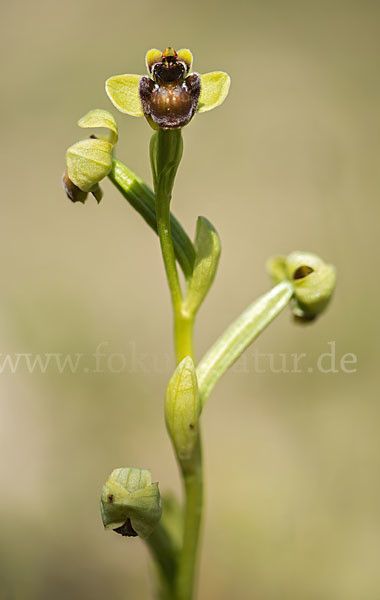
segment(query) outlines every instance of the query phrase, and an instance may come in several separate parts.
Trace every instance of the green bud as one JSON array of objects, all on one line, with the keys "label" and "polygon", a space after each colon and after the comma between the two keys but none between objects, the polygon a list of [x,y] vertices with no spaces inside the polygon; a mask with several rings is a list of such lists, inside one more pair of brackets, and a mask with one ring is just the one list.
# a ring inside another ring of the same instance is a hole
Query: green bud
[{"label": "green bud", "polygon": [[334,267],[325,263],[321,258],[314,254],[305,252],[295,251],[290,254],[286,257],[276,257],[270,260],[268,264],[268,269],[273,279],[277,282],[287,280],[291,282],[293,287],[294,293],[292,301],[292,308],[294,316],[303,321],[310,321],[323,312],[331,299],[335,288],[336,278],[336,272]]},{"label": "green bud", "polygon": [[101,514],[104,527],[126,536],[139,536],[143,538],[148,538],[156,527],[161,517],[162,509],[158,483],[151,483],[151,475],[150,470],[134,468],[118,468],[113,471],[103,487],[101,498]]},{"label": "green bud", "polygon": [[169,383],[167,390],[165,409],[165,416],[167,428],[177,455],[180,460],[186,460],[191,458],[197,440],[199,429],[199,416],[200,408],[197,379],[194,364],[190,357],[186,357],[178,366]]},{"label": "green bud", "polygon": [[221,245],[219,235],[211,223],[205,217],[199,217],[197,223],[195,242],[196,257],[193,272],[187,293],[184,306],[184,312],[194,315],[205,298],[213,282],[216,273],[221,251]]},{"label": "green bud", "polygon": [[66,160],[68,175],[71,181],[84,192],[90,192],[94,185],[100,182],[110,172],[112,165],[112,144],[104,140],[98,139],[87,139],[78,142],[68,149],[66,155]]},{"label": "green bud", "polygon": [[98,183],[108,175],[112,167],[112,152],[118,138],[117,125],[113,116],[105,110],[96,109],[88,113],[78,121],[79,126],[85,128],[103,128],[108,129],[108,135],[101,137],[90,136],[91,138],[80,141],[70,147],[66,153],[67,172],[64,176],[63,186],[69,198],[74,202],[79,201],[84,203],[89,192],[93,194],[99,203],[102,196]]}]

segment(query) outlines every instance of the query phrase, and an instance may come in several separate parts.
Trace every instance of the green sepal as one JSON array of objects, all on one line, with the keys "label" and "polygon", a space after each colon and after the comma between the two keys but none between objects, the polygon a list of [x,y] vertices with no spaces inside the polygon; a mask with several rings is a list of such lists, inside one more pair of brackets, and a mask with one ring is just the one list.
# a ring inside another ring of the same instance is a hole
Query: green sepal
[{"label": "green sepal", "polygon": [[187,292],[183,309],[185,313],[193,316],[197,311],[204,300],[213,282],[216,273],[221,251],[221,244],[219,236],[212,224],[204,217],[199,217],[197,221],[195,244],[196,257],[193,272]]},{"label": "green sepal", "polygon": [[118,129],[116,121],[112,114],[105,110],[99,109],[95,109],[90,111],[85,115],[78,121],[78,125],[83,128],[105,128],[109,130],[108,138],[105,140],[114,145],[118,142]]},{"label": "green sepal", "polygon": [[302,320],[312,320],[324,311],[332,298],[335,289],[336,279],[336,269],[331,265],[327,264],[319,257],[315,254],[297,251],[290,254],[287,258],[286,264],[288,277],[293,283],[294,291],[293,314]]},{"label": "green sepal", "polygon": [[287,279],[286,260],[286,256],[277,256],[269,259],[266,266],[268,272],[272,279],[276,284]]},{"label": "green sepal", "polygon": [[129,115],[137,117],[143,117],[144,115],[139,94],[139,83],[141,76],[136,74],[125,74],[123,75],[113,76],[107,80],[105,84],[106,92],[111,101],[118,110]]},{"label": "green sepal", "polygon": [[186,357],[177,367],[169,383],[167,390],[165,408],[165,416],[167,428],[173,444],[176,453],[180,461],[190,459],[192,455],[199,433],[199,411],[200,407],[199,400],[197,378],[193,361],[190,357]]},{"label": "green sepal", "polygon": [[162,511],[160,494],[157,483],[151,483],[151,475],[150,470],[134,468],[118,468],[113,471],[103,487],[101,497],[101,514],[104,528],[113,530],[122,526],[129,520],[134,531],[142,538],[148,538],[152,533],[160,520]]},{"label": "green sepal", "polygon": [[112,144],[102,139],[87,139],[78,142],[70,147],[66,153],[66,160],[68,175],[71,181],[84,192],[91,192],[95,185],[107,176],[112,166]]},{"label": "green sepal", "polygon": [[213,109],[222,104],[228,93],[230,85],[230,79],[229,75],[223,72],[217,72],[205,73],[201,75],[201,89],[198,106],[198,112],[202,113]]}]

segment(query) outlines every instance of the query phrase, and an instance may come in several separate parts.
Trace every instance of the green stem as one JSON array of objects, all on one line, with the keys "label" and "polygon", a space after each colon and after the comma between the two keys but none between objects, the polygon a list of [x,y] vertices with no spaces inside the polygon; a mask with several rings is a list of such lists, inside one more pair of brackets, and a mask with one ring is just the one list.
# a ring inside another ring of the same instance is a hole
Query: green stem
[{"label": "green stem", "polygon": [[193,335],[194,317],[185,315],[184,315],[182,311],[176,312],[174,317],[175,339],[176,359],[178,364],[189,355],[194,361]]},{"label": "green stem", "polygon": [[176,582],[177,562],[176,550],[172,538],[164,526],[160,522],[156,528],[146,541],[154,559],[160,571],[161,576],[165,586],[167,587],[167,594],[170,598],[174,598],[175,586]]},{"label": "green stem", "polygon": [[[150,149],[151,162],[156,200],[157,229],[160,239],[162,254],[171,295],[174,317],[175,344],[177,364],[188,355],[194,360],[193,341],[193,334],[194,316],[187,313],[184,309],[183,298],[179,280],[172,239],[170,217],[170,203],[175,176],[182,156],[182,136],[180,130],[163,130],[159,129],[152,137]],[[199,434],[196,447],[190,460],[180,461],[180,465],[184,486],[185,501],[183,542],[179,558],[175,592],[175,600],[192,600],[198,560],[198,553],[203,497],[203,485],[201,439]]]},{"label": "green stem", "polygon": [[[140,178],[118,159],[114,158],[112,164],[112,168],[108,176],[112,182],[122,194],[129,203],[142,217],[153,230],[157,233],[157,225],[155,203],[155,196],[153,192]],[[193,272],[195,257],[195,249],[190,239],[174,215],[170,213],[170,220],[171,230],[175,255],[187,281],[190,279]]]},{"label": "green stem", "polygon": [[184,483],[185,497],[184,531],[182,548],[179,559],[176,590],[176,600],[192,600],[194,591],[199,555],[198,549],[200,536],[203,502],[203,477],[201,443],[201,434],[199,433],[198,441],[190,463],[182,462],[181,469]]},{"label": "green stem", "polygon": [[182,299],[182,293],[179,280],[171,234],[170,215],[170,199],[166,198],[159,189],[156,193],[156,205],[157,227],[165,269],[170,291],[174,313],[176,314],[181,311]]},{"label": "green stem", "polygon": [[156,207],[157,229],[160,241],[163,259],[170,291],[175,316],[181,311],[182,301],[182,293],[180,285],[176,262],[171,231],[170,212],[170,205],[175,176],[182,156],[182,139],[180,130],[165,130],[159,129],[152,137],[150,149],[151,162],[156,200]]}]

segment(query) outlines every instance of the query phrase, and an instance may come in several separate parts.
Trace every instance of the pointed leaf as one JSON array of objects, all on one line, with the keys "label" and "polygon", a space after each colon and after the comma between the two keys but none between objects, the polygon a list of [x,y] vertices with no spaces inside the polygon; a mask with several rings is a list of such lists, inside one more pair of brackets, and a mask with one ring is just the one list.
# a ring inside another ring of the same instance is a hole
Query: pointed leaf
[{"label": "pointed leaf", "polygon": [[194,315],[205,298],[213,282],[216,273],[221,251],[221,245],[219,235],[211,223],[205,217],[199,217],[197,223],[195,242],[196,256],[193,273],[185,300],[184,311],[192,315]]},{"label": "pointed leaf", "polygon": [[264,329],[286,306],[291,299],[293,292],[292,284],[288,281],[283,281],[262,296],[253,303],[233,322],[213,345],[202,359],[197,368],[197,373],[201,406],[201,410],[215,385],[222,376],[243,352]]}]

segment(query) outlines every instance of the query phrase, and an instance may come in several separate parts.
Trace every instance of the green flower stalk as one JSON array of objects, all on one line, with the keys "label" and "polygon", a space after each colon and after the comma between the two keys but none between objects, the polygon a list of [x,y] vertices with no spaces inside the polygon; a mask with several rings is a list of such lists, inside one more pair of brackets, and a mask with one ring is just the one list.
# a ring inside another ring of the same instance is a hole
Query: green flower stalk
[{"label": "green flower stalk", "polygon": [[[71,146],[66,153],[65,191],[72,201],[84,203],[90,192],[99,202],[102,195],[99,184],[106,176],[115,187],[158,236],[173,309],[174,341],[176,365],[166,391],[165,408],[165,421],[183,481],[184,499],[182,507],[176,500],[165,501],[162,509],[158,483],[152,483],[150,472],[145,469],[121,468],[113,471],[103,488],[101,496],[101,513],[104,527],[127,537],[140,537],[146,542],[156,566],[158,595],[163,600],[193,600],[195,592],[203,505],[203,474],[201,429],[202,411],[208,398],[219,380],[245,350],[289,304],[297,321],[311,322],[327,308],[334,291],[336,279],[335,269],[314,254],[296,251],[286,256],[275,257],[267,263],[274,286],[249,305],[216,340],[197,364],[193,348],[193,327],[197,315],[210,290],[216,274],[221,253],[221,240],[215,228],[206,217],[198,217],[194,243],[171,211],[172,198],[176,176],[183,154],[182,129],[189,124],[197,113],[206,112],[222,104],[228,94],[230,79],[226,73],[217,71],[200,75],[192,70],[193,57],[189,49],[175,50],[169,46],[164,52],[152,48],[146,55],[147,75],[117,75],[106,80],[106,91],[113,105],[122,113],[146,119],[153,130],[149,151],[152,172],[153,190],[129,168],[113,155],[118,136],[117,122],[108,111],[97,109],[89,112],[77,123],[84,128],[95,128],[102,131]],[[183,271],[184,286],[179,276],[178,267]]]}]

